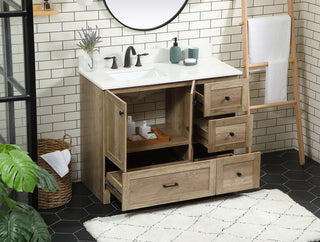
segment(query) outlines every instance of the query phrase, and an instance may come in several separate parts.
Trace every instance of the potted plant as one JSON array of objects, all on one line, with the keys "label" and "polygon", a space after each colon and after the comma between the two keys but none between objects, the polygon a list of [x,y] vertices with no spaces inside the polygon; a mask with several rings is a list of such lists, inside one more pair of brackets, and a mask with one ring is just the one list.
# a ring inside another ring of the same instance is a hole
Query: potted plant
[{"label": "potted plant", "polygon": [[91,62],[91,64],[88,64],[89,68],[92,70],[94,69],[94,65],[93,54],[95,51],[100,52],[98,51],[100,50],[95,47],[98,43],[102,42],[100,36],[98,36],[98,29],[97,25],[95,30],[88,26],[87,25],[87,29],[82,28],[82,32],[83,33],[79,32],[79,35],[81,39],[77,45],[79,47],[83,50],[89,55]]},{"label": "potted plant", "polygon": [[0,210],[0,241],[16,242],[19,241],[50,241],[51,237],[48,231],[47,226],[39,213],[32,207],[27,204],[13,200],[9,197],[12,191],[25,192],[32,193],[36,187],[40,188],[45,191],[56,191],[59,187],[54,177],[45,170],[39,167],[22,148],[16,145],[0,144],[0,208],[7,204],[7,209]]}]

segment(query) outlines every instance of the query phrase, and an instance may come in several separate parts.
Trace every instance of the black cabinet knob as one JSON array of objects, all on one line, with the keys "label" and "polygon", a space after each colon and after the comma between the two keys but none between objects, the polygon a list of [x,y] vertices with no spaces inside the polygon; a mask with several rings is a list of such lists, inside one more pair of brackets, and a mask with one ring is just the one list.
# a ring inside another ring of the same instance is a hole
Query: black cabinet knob
[{"label": "black cabinet knob", "polygon": [[225,96],[225,100],[228,101],[230,100],[230,97],[229,96]]},{"label": "black cabinet knob", "polygon": [[119,111],[119,115],[123,115],[125,113],[123,111]]},{"label": "black cabinet knob", "polygon": [[235,134],[234,132],[230,132],[229,135],[233,137]]},{"label": "black cabinet knob", "polygon": [[237,172],[237,176],[240,177],[242,176],[242,173],[241,172]]}]

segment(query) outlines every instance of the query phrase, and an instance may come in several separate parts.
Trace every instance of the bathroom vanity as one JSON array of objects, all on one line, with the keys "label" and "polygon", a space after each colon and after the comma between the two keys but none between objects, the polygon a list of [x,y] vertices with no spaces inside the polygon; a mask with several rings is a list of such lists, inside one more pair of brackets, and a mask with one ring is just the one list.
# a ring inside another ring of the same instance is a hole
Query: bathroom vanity
[{"label": "bathroom vanity", "polygon": [[[242,72],[212,57],[199,60],[197,66],[188,66],[159,63],[146,65],[141,68],[133,67],[128,69],[112,70],[99,70],[92,72],[80,71],[81,115],[81,142],[82,180],[95,196],[105,204],[110,202],[110,192],[121,202],[123,211],[162,204],[250,189],[259,187],[260,173],[260,152],[237,154],[234,149],[250,147],[252,143],[252,115],[245,115],[248,108],[248,80],[239,78]],[[169,141],[128,147],[127,134],[127,123],[128,105],[153,96],[158,90],[165,92],[165,122],[151,127],[156,127],[170,137]]]}]

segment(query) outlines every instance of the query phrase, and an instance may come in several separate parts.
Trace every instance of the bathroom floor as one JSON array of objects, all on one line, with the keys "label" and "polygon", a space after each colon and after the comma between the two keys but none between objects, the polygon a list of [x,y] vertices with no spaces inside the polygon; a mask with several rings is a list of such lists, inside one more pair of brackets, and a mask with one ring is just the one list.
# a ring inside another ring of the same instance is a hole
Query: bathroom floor
[{"label": "bathroom floor", "polygon": [[[276,188],[288,194],[294,200],[306,208],[320,218],[320,164],[307,158],[305,166],[300,166],[298,161],[299,157],[297,150],[287,150],[262,154],[261,165],[261,189],[271,189]],[[66,205],[57,208],[39,211],[49,227],[49,230],[52,235],[52,241],[55,242],[59,241],[63,242],[82,241],[95,241],[82,225],[83,222],[98,216],[110,216],[121,213],[120,207],[121,205],[117,200],[113,199],[112,203],[107,205],[102,205],[96,197],[80,182],[73,184],[73,197],[70,203]]]}]

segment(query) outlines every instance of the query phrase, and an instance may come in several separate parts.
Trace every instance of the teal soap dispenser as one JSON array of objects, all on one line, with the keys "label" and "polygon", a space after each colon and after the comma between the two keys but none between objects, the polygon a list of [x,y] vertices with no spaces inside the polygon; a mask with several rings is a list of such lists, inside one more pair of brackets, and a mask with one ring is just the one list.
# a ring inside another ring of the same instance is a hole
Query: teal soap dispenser
[{"label": "teal soap dispenser", "polygon": [[180,62],[181,58],[181,49],[178,45],[177,41],[177,37],[173,38],[174,42],[175,41],[173,45],[170,49],[170,62],[173,64],[178,64]]}]

